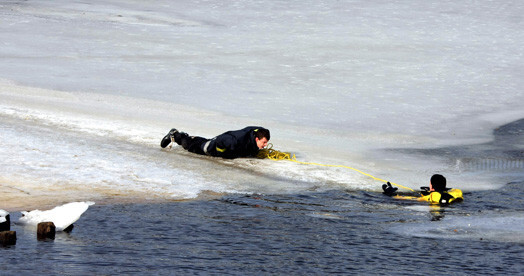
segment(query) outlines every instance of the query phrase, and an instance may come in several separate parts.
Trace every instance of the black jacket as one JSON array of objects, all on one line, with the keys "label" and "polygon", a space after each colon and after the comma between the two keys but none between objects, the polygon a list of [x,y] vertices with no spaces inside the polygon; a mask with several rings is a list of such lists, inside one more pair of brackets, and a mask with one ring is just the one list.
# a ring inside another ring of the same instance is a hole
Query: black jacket
[{"label": "black jacket", "polygon": [[259,150],[255,140],[255,131],[258,129],[264,129],[261,127],[251,126],[240,130],[230,131],[224,133],[210,140],[207,150],[207,154],[213,156],[232,159],[232,158],[245,157],[254,157],[258,154]]}]

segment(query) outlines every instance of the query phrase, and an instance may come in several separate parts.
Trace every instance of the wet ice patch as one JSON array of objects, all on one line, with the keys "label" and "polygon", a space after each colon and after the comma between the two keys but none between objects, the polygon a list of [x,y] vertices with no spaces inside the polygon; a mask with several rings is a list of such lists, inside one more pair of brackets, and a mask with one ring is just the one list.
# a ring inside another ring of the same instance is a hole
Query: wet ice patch
[{"label": "wet ice patch", "polygon": [[400,235],[406,235],[416,237],[443,239],[478,240],[485,240],[505,242],[511,242],[524,243],[524,214],[520,213],[509,214],[493,216],[494,215],[470,216],[446,216],[439,221],[412,223],[405,223],[396,225],[391,228],[392,231]]},{"label": "wet ice patch", "polygon": [[324,212],[311,212],[306,215],[314,218],[327,219],[335,220],[339,220],[343,219],[343,217],[332,213]]}]

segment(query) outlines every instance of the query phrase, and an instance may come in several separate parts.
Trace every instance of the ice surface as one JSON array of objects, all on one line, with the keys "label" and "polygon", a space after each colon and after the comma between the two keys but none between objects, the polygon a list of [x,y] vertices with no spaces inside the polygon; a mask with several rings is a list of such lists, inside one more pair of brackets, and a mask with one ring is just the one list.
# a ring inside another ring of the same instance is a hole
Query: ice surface
[{"label": "ice surface", "polygon": [[0,223],[2,223],[6,221],[6,217],[9,213],[7,211],[3,210],[0,209]]},{"label": "ice surface", "polygon": [[493,128],[524,117],[523,19],[524,8],[518,1],[501,3],[489,1],[466,2],[442,1],[428,3],[359,1],[345,2],[299,1],[236,1],[232,3],[191,1],[148,1],[5,1],[0,4],[0,57],[0,129],[3,176],[31,189],[41,186],[84,189],[86,185],[98,192],[130,191],[179,198],[193,198],[203,191],[221,192],[272,193],[328,189],[380,189],[380,185],[364,176],[341,169],[328,169],[259,160],[221,161],[191,156],[178,149],[168,152],[159,150],[159,141],[172,126],[193,134],[211,137],[231,129],[239,129],[247,125],[262,125],[272,130],[274,148],[294,152],[301,160],[352,166],[381,178],[414,188],[425,185],[433,173],[445,174],[451,186],[468,190],[496,188],[510,180],[522,177],[522,173],[474,170],[464,171],[457,163],[461,156],[455,152],[436,155],[412,154],[383,149],[422,149],[482,144],[493,140]]},{"label": "ice surface", "polygon": [[39,210],[27,211],[23,211],[22,214],[23,216],[19,218],[18,223],[26,225],[31,225],[35,226],[42,222],[53,222],[56,228],[56,231],[62,231],[78,220],[81,216],[91,205],[96,204],[93,202],[71,202],[54,208],[50,210],[43,211]]},{"label": "ice surface", "polygon": [[419,237],[444,238],[447,239],[464,239],[485,240],[511,242],[524,243],[524,217],[522,213],[508,213],[504,214],[499,214],[475,216],[446,216],[440,221],[420,223],[403,223],[392,227],[392,231],[400,235],[405,235]]}]

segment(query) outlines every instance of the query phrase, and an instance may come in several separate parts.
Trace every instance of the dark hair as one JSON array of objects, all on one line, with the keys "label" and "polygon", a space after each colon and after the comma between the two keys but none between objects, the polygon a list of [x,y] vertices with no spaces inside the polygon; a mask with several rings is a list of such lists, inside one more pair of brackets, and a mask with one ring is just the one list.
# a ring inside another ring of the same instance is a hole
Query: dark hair
[{"label": "dark hair", "polygon": [[267,140],[270,140],[270,131],[268,129],[262,128],[260,128],[255,130],[255,137],[257,137],[259,139],[267,138]]},{"label": "dark hair", "polygon": [[439,192],[441,191],[445,191],[446,189],[446,178],[443,176],[439,174],[435,174],[431,177],[430,181],[432,186],[434,190]]}]

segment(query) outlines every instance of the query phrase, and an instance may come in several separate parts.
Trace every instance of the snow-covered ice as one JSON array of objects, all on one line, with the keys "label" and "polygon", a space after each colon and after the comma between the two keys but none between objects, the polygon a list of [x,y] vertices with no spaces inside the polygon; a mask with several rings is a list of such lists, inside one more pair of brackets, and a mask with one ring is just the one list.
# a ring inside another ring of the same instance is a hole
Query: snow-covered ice
[{"label": "snow-covered ice", "polygon": [[522,177],[522,173],[467,171],[460,170],[456,153],[433,155],[410,154],[395,149],[424,149],[481,144],[493,140],[493,128],[524,117],[523,5],[516,1],[503,2],[483,1],[468,2],[446,1],[421,2],[405,1],[238,1],[231,2],[182,1],[28,1],[4,1],[0,3],[0,129],[1,175],[25,190],[70,190],[103,195],[128,194],[183,199],[197,197],[201,192],[282,193],[329,189],[359,189],[380,190],[379,183],[356,173],[341,169],[321,168],[264,160],[241,160],[227,161],[196,157],[177,149],[170,152],[159,150],[159,141],[171,127],[176,127],[191,134],[212,137],[225,131],[251,125],[261,125],[271,129],[274,148],[295,153],[300,160],[356,167],[378,177],[414,188],[424,185],[433,173],[444,173],[452,186],[466,190],[493,189]]},{"label": "snow-covered ice", "polygon": [[24,225],[30,225],[35,226],[42,222],[53,222],[56,228],[56,231],[62,231],[72,224],[78,220],[81,216],[91,205],[96,204],[93,202],[71,202],[54,208],[50,210],[40,211],[42,210],[23,211],[21,216],[17,222]]}]

